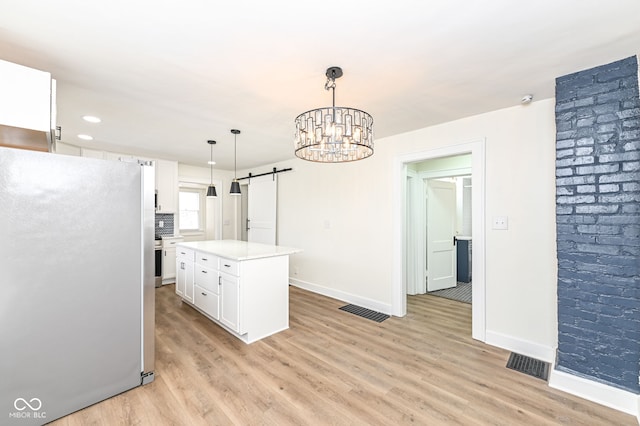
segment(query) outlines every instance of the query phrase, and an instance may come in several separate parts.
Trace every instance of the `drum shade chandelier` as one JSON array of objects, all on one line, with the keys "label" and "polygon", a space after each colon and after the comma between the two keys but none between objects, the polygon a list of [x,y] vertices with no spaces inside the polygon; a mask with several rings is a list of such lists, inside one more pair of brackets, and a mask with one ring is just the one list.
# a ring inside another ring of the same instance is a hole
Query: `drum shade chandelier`
[{"label": "drum shade chandelier", "polygon": [[241,131],[237,129],[231,129],[231,132],[234,136],[234,178],[231,184],[230,191],[230,195],[241,195],[240,185],[237,179],[237,171],[236,167],[237,157],[237,135],[241,133]]},{"label": "drum shade chandelier", "polygon": [[217,197],[217,194],[215,186],[213,183],[213,166],[215,163],[213,160],[213,145],[217,143],[216,142],[215,140],[208,140],[207,142],[210,146],[211,148],[210,161],[208,162],[210,166],[210,184],[208,187],[206,196],[209,197],[213,197],[213,198]]},{"label": "drum shade chandelier", "polygon": [[343,75],[341,67],[329,67],[326,72],[325,90],[332,90],[332,106],[315,109],[305,112],[295,118],[295,137],[294,144],[296,156],[305,160],[324,163],[336,163],[360,160],[373,155],[373,119],[370,114],[360,110],[348,107],[335,107],[335,80]]}]

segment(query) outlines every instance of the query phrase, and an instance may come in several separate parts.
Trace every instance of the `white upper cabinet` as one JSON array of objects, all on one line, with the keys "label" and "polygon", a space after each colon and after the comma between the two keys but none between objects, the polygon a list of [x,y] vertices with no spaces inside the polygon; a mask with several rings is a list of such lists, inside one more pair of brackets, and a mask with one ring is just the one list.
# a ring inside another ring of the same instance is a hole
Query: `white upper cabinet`
[{"label": "white upper cabinet", "polygon": [[155,174],[157,197],[157,213],[176,213],[178,208],[178,163],[174,161],[156,160],[155,163]]},{"label": "white upper cabinet", "polygon": [[0,60],[0,126],[2,126],[0,145],[4,145],[48,151],[53,140],[55,125],[55,80],[52,80],[50,73],[41,71],[5,61]]}]

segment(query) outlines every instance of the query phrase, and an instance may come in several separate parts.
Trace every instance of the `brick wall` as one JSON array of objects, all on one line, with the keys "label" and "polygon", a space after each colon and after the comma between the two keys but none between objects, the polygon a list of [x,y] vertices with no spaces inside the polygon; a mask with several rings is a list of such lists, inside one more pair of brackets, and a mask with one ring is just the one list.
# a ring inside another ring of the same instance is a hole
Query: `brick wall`
[{"label": "brick wall", "polygon": [[638,92],[638,65],[636,56],[556,79],[556,207],[558,263],[558,352],[555,368],[640,394],[640,104]]}]

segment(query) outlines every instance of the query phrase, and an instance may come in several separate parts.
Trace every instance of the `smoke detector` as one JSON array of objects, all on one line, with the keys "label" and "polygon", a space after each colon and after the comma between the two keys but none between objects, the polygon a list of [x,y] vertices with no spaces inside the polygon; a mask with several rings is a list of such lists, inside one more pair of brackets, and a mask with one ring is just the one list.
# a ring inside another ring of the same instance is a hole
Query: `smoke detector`
[{"label": "smoke detector", "polygon": [[531,94],[526,94],[528,95],[524,95],[521,99],[521,103],[524,105],[531,103],[533,99],[533,95]]}]

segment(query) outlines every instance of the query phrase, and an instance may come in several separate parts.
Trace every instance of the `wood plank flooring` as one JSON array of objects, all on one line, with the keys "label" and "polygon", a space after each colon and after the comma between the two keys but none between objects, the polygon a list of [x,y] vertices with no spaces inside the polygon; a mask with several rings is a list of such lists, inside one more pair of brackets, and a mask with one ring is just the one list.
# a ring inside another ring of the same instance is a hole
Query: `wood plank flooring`
[{"label": "wood plank flooring", "polygon": [[51,423],[58,426],[93,425],[421,425],[637,425],[636,418],[550,388],[543,381],[506,368],[509,352],[471,340],[471,305],[429,295],[409,297],[408,316],[377,323],[339,310],[345,303],[290,286],[290,329],[250,345],[245,344],[206,319],[179,299],[172,285],[156,289],[156,378],[153,383],[136,388]]}]

